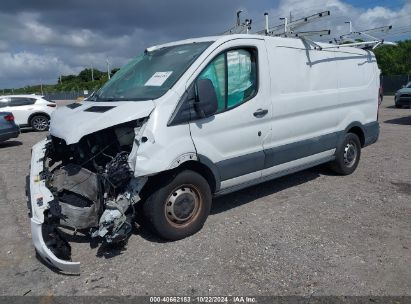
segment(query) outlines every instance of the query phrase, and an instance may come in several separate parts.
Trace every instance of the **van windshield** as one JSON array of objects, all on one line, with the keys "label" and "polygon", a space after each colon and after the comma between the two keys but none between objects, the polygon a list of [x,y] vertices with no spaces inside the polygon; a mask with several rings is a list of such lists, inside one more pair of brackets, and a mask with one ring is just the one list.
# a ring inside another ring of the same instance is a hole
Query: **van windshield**
[{"label": "van windshield", "polygon": [[212,42],[202,42],[200,43],[193,43],[162,48],[157,50],[148,51],[134,59],[115,74],[94,96],[90,98],[90,101],[121,101],[128,100],[135,101],[155,99],[159,98],[169,90],[189,67],[202,53]]}]

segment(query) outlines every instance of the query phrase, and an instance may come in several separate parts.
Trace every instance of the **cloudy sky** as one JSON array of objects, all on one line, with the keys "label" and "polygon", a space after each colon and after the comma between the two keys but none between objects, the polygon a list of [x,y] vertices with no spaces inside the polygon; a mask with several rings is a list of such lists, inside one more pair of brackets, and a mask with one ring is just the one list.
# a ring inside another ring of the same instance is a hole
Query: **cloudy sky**
[{"label": "cloudy sky", "polygon": [[280,23],[279,18],[291,14],[296,19],[328,8],[332,15],[315,27],[331,28],[333,37],[348,31],[348,26],[343,22],[351,20],[355,30],[363,29],[392,24],[393,28],[387,39],[397,40],[411,38],[411,0],[257,0],[129,0],[74,0],[66,1],[44,0],[19,0],[17,1],[3,1],[0,5],[0,89],[43,83],[56,83],[59,74],[74,74],[91,65],[104,71],[107,56],[113,67],[119,67],[151,45],[187,38],[218,34],[233,25],[235,18],[235,12],[239,9],[245,10],[244,17],[253,18],[253,30],[263,29],[263,12],[269,12],[270,26]]}]

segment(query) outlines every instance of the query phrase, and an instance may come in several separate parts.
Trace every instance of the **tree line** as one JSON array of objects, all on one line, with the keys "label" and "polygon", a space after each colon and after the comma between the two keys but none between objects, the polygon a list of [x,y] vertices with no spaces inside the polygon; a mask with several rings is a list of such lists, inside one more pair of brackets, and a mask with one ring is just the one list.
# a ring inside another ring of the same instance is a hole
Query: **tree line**
[{"label": "tree line", "polygon": [[401,75],[405,74],[410,75],[411,73],[411,40],[406,40],[398,42],[398,46],[385,46],[375,49],[375,53],[379,67],[381,69],[383,76],[396,75]]}]

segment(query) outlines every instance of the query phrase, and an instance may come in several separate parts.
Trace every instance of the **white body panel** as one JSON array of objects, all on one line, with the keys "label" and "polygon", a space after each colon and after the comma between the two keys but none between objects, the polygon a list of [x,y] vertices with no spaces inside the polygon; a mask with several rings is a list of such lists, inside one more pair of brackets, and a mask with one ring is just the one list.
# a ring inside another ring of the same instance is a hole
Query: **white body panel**
[{"label": "white body panel", "polygon": [[[190,124],[192,137],[198,153],[205,156],[214,163],[223,161],[262,151],[264,146],[265,141],[271,137],[271,131],[270,120],[271,116],[270,91],[270,83],[265,80],[270,78],[268,66],[268,60],[264,40],[250,39],[237,39],[225,43],[213,50],[208,59],[201,64],[197,72],[199,72],[218,54],[226,49],[247,46],[258,48],[258,92],[253,98],[238,106],[208,118],[195,121]],[[255,117],[253,113],[260,109],[268,110],[267,114],[262,117]],[[261,173],[256,174],[252,174],[248,177],[253,179]],[[195,78],[199,73],[196,73],[192,76]],[[187,85],[191,84],[190,80]]]},{"label": "white body panel", "polygon": [[[188,160],[197,160],[197,156],[202,155],[215,164],[252,154],[342,131],[351,123],[356,122],[363,124],[375,121],[377,114],[377,98],[379,85],[378,70],[374,56],[369,52],[353,48],[345,48],[317,50],[311,49],[299,39],[266,37],[257,35],[230,35],[186,40],[153,47],[152,50],[174,45],[205,41],[214,41],[187,70],[170,90],[162,97],[153,101],[131,102],[86,102],[83,106],[73,109],[59,109],[52,118],[50,131],[52,135],[65,139],[67,144],[77,143],[83,136],[117,124],[149,116],[148,120],[138,137],[147,137],[148,141],[133,148],[133,157],[135,176],[152,175],[175,167]],[[258,47],[258,70],[259,82],[257,95],[250,100],[232,109],[207,118],[173,126],[167,124],[181,97],[189,86],[207,65],[219,53],[231,47]],[[261,177],[268,171],[270,164],[264,163],[264,170],[248,173],[221,184],[222,188],[227,186]],[[104,113],[88,113],[83,110],[91,106],[113,106],[116,108]],[[262,118],[255,118],[252,113],[261,108],[267,109],[269,113]]]},{"label": "white body panel", "polygon": [[377,98],[379,86],[375,59],[369,52],[352,48],[346,48],[327,50],[308,50],[300,39],[288,39],[272,38],[266,41],[270,60],[271,80],[272,88],[271,97],[273,109],[272,126],[273,132],[270,147],[274,147],[316,137],[325,134],[344,130],[350,123],[357,121],[363,124],[376,120],[377,114]]},{"label": "white body panel", "polygon": [[[51,118],[50,125],[50,133],[55,136],[65,140],[67,144],[72,144],[77,142],[85,135],[116,125],[138,119],[143,117],[147,117],[155,107],[154,101],[147,100],[149,101],[131,102],[97,102],[85,102],[80,106],[72,109],[68,107],[63,107],[54,112]],[[107,112],[88,112],[84,110],[94,107],[114,107]]]}]

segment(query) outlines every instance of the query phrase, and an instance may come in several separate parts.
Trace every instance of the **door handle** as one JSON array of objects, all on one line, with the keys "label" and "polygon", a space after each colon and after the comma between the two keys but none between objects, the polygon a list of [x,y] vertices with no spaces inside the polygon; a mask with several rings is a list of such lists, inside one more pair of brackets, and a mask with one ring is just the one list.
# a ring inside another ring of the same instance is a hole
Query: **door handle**
[{"label": "door handle", "polygon": [[258,109],[257,111],[253,113],[254,116],[258,118],[261,117],[265,116],[268,112],[268,110],[266,109]]}]

